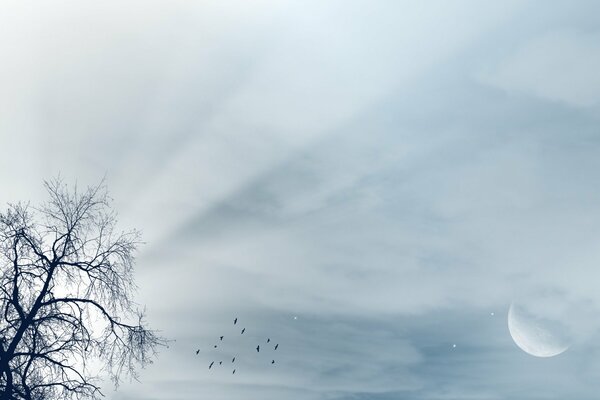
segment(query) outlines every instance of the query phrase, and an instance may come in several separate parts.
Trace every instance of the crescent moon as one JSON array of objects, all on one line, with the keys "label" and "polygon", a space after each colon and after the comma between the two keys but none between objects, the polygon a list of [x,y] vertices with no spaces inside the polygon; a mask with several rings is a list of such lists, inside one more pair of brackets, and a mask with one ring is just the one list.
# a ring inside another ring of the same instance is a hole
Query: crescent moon
[{"label": "crescent moon", "polygon": [[525,352],[533,356],[540,357],[551,357],[556,356],[566,351],[570,347],[567,339],[556,329],[552,329],[552,325],[528,313],[512,303],[509,309],[508,316],[508,326],[510,334],[516,345]]}]

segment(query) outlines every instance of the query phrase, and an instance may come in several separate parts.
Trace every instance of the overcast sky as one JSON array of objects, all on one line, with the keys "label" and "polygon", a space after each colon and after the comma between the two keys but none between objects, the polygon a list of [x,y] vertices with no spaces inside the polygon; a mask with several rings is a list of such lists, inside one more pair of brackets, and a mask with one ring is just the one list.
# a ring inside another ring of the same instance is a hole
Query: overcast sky
[{"label": "overcast sky", "polygon": [[[147,306],[150,324],[174,341],[136,381],[106,392],[108,400],[277,399],[337,400],[596,399],[600,386],[600,6],[594,1],[193,1],[58,1],[36,2],[1,0],[0,5],[0,202],[44,199],[42,181],[61,174],[68,183],[95,184],[105,177],[123,226],[140,228],[147,243],[139,254],[137,266],[138,301]],[[547,359],[531,357],[514,345],[506,324],[510,303],[526,298],[568,325],[572,343],[566,353]],[[277,352],[252,350],[268,337],[281,344]],[[238,354],[236,375],[229,366],[207,370],[210,360],[229,362]],[[220,334],[226,337],[218,351],[211,348]]]}]

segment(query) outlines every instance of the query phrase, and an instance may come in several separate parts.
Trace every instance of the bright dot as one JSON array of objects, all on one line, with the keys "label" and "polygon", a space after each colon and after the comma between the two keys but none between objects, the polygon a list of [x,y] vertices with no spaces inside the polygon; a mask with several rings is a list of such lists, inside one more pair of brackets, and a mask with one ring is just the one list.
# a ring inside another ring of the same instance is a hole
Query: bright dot
[{"label": "bright dot", "polygon": [[455,344],[453,344],[452,347],[455,348],[458,346]]},{"label": "bright dot", "polygon": [[493,316],[496,314],[493,312],[491,312],[490,315]]},{"label": "bright dot", "polygon": [[294,316],[294,320],[297,320],[297,316]]}]

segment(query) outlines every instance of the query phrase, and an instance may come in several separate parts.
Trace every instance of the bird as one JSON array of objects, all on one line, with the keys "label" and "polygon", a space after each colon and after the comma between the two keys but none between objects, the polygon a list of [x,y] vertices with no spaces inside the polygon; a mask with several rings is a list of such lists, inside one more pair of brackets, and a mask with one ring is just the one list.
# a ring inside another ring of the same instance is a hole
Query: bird
[{"label": "bird", "polygon": [[274,364],[275,362],[276,361],[272,360],[271,364]]},{"label": "bird", "polygon": [[235,374],[236,370],[234,369],[232,373],[233,374]]},{"label": "bird", "polygon": [[260,347],[259,344],[256,348],[257,352],[259,352]]},{"label": "bird", "polygon": [[270,342],[270,338],[268,338],[267,341],[268,344]]},{"label": "bird", "polygon": [[213,367],[214,362],[215,361],[211,362],[210,366],[209,364],[209,369],[211,369],[212,365]]},{"label": "bird", "polygon": [[235,362],[235,357],[234,358],[233,356],[232,363]]},{"label": "bird", "polygon": [[214,348],[217,348],[217,345],[214,345]]},{"label": "bird", "polygon": [[222,361],[219,361],[219,365],[222,365]]},{"label": "bird", "polygon": [[238,319],[237,320],[237,316],[234,320],[234,326],[236,324]]},{"label": "bird", "polygon": [[277,349],[279,345],[280,344],[276,344],[274,348],[274,350],[278,350]]},{"label": "bird", "polygon": [[224,337],[225,336],[220,336],[220,340],[222,341]]},{"label": "bird", "polygon": [[241,332],[242,335],[245,331],[245,328],[243,328]]},{"label": "bird", "polygon": [[200,351],[200,350],[199,348],[196,352],[196,355],[198,355]]}]

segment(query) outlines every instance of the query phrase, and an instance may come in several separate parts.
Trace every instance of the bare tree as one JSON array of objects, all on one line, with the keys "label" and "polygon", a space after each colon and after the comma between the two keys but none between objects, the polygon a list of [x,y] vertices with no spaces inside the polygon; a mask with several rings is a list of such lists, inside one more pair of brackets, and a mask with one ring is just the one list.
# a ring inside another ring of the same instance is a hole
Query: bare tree
[{"label": "bare tree", "polygon": [[116,230],[116,217],[110,206],[105,187],[101,185],[82,191],[70,190],[59,180],[44,183],[50,199],[40,207],[18,204],[9,205],[7,211],[0,214],[0,400],[78,399],[97,398],[101,396],[99,374],[106,372],[117,386],[124,375],[137,378],[136,369],[151,363],[158,346],[165,345],[165,340],[146,326],[143,313],[133,301],[133,270],[135,249],[140,243],[137,231],[121,232]]}]

